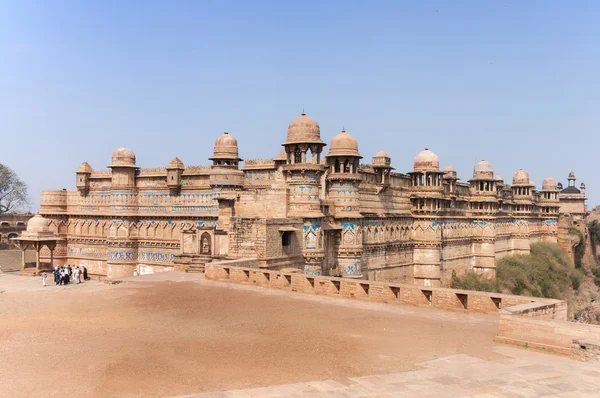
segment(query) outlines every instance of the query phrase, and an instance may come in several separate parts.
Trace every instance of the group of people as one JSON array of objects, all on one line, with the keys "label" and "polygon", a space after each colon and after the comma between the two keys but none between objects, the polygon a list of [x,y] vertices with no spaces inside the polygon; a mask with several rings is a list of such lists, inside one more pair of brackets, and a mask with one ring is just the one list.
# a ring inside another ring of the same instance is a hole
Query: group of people
[{"label": "group of people", "polygon": [[[56,285],[66,285],[72,282],[78,284],[85,280],[89,280],[87,268],[86,269],[85,265],[81,267],[77,266],[65,265],[67,266],[55,266],[53,273],[54,277],[54,281]],[[46,272],[42,272],[42,280],[43,286],[46,286],[46,282],[47,276]]]}]

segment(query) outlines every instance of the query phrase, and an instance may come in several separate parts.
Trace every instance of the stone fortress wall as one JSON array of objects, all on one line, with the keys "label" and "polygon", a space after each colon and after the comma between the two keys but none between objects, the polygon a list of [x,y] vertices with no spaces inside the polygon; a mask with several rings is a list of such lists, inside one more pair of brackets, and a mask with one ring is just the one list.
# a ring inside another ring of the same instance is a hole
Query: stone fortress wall
[{"label": "stone fortress wall", "polygon": [[545,179],[540,190],[536,189],[525,170],[517,170],[510,185],[496,175],[488,162],[482,161],[475,166],[472,180],[461,183],[451,166],[441,170],[437,156],[427,149],[417,155],[411,173],[395,173],[389,155],[381,150],[368,163],[362,162],[357,141],[344,131],[332,138],[327,156],[321,156],[326,145],[320,138],[320,127],[316,121],[303,114],[289,125],[284,148],[275,158],[248,160],[241,166],[237,142],[228,132],[217,138],[211,166],[186,166],[177,157],[163,168],[141,169],[136,166],[135,154],[125,147],[113,152],[109,170],[96,170],[84,162],[76,172],[77,191],[47,190],[42,193],[40,213],[47,219],[52,231],[66,240],[55,249],[54,258],[60,264],[85,264],[91,273],[113,277],[181,269],[190,264],[204,264],[216,259],[256,258],[258,266],[272,269],[297,268],[307,274],[408,283],[432,287],[448,285],[453,270],[460,274],[470,270],[491,275],[495,274],[495,260],[506,255],[528,252],[531,244],[540,241],[559,241],[560,229],[568,228],[571,222],[559,223],[561,219],[586,219],[585,188],[575,189],[575,175],[569,176],[569,186],[565,190],[551,178]]},{"label": "stone fortress wall", "polygon": [[0,248],[14,248],[14,244],[10,240],[21,235],[22,232],[26,230],[27,223],[34,214],[2,214],[0,217]]}]

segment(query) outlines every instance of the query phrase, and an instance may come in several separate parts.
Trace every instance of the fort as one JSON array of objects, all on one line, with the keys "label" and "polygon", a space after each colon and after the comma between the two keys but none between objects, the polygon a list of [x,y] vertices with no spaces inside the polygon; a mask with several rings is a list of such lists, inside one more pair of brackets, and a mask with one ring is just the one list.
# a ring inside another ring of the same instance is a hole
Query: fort
[{"label": "fort", "polygon": [[133,150],[122,148],[114,150],[109,170],[96,170],[85,161],[76,171],[76,190],[46,190],[42,192],[40,210],[34,225],[43,233],[52,232],[57,240],[51,245],[39,245],[40,263],[86,265],[90,273],[112,278],[174,270],[201,270],[212,261],[251,259],[257,267],[270,270],[294,270],[308,275],[363,279],[436,287],[448,285],[453,271],[460,275],[470,270],[487,275],[495,275],[495,260],[506,255],[528,253],[531,244],[540,241],[558,242],[572,256],[569,229],[576,224],[584,228],[587,211],[584,183],[577,189],[575,173],[570,172],[566,188],[552,178],[544,178],[539,191],[525,170],[518,169],[510,182],[495,174],[492,165],[484,160],[475,165],[472,178],[462,183],[451,165],[441,169],[437,155],[427,148],[415,156],[413,169],[406,174],[395,172],[390,156],[384,150],[377,152],[370,163],[363,163],[357,140],[344,130],[332,138],[327,151],[317,122],[303,113],[289,125],[282,149],[274,158],[242,161],[236,138],[226,132],[216,139],[210,166],[186,166],[177,156],[164,167],[138,168]]}]

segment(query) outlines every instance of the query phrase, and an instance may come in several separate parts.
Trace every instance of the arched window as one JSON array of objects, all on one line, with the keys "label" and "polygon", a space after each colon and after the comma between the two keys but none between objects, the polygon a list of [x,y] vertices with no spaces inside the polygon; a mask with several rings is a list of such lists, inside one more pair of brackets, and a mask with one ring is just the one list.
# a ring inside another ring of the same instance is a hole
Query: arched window
[{"label": "arched window", "polygon": [[340,164],[339,159],[336,159],[335,162],[335,173],[339,173],[340,171]]},{"label": "arched window", "polygon": [[301,163],[302,161],[302,153],[299,147],[297,147],[296,146],[294,155],[295,157],[295,163]]},{"label": "arched window", "polygon": [[349,162],[347,158],[344,162],[344,173],[349,173],[350,171]]}]

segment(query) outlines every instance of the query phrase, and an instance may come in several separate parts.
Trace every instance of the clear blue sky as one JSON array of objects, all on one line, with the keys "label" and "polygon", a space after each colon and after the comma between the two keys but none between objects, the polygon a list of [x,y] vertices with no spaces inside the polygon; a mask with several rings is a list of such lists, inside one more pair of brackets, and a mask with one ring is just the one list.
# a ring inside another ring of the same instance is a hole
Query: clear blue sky
[{"label": "clear blue sky", "polygon": [[600,203],[599,153],[600,147],[600,3],[596,1],[272,1],[0,1],[0,161],[15,169],[30,187],[33,211],[38,207],[41,188],[75,188],[75,169],[86,160],[97,170],[107,167],[112,150],[123,145],[134,149],[141,167],[164,166],[176,155],[187,165],[207,164],[216,137],[227,130],[238,139],[242,158],[271,158],[279,152],[289,123],[303,110],[320,123],[323,140],[327,141],[343,127],[358,139],[361,153],[368,162],[378,149],[387,149],[398,172],[409,172],[415,155],[426,146],[438,154],[442,166],[453,164],[463,181],[470,179],[474,163],[486,158],[508,182],[517,169],[526,168],[539,189],[543,178],[551,176],[564,183],[571,168],[587,186],[590,207]]}]

